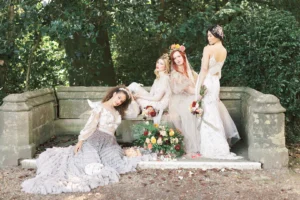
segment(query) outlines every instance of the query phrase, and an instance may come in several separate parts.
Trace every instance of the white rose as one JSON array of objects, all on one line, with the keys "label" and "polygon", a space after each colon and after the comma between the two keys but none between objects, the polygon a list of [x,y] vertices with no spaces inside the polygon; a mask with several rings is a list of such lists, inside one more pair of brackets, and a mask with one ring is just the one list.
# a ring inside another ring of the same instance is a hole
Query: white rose
[{"label": "white rose", "polygon": [[166,136],[167,135],[166,131],[160,131],[160,133],[162,136]]},{"label": "white rose", "polygon": [[173,139],[175,140],[175,144],[177,144],[179,140],[178,139],[178,138]]},{"label": "white rose", "polygon": [[157,139],[157,144],[160,145],[162,145],[162,140],[160,136],[158,140]]},{"label": "white rose", "polygon": [[148,145],[150,143],[150,139],[148,138],[147,137],[145,141]]}]

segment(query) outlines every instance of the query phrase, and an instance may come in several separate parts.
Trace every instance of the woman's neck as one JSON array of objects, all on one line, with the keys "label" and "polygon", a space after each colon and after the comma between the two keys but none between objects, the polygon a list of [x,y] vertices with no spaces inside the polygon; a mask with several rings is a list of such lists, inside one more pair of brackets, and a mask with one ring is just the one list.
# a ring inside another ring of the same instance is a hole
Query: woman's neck
[{"label": "woman's neck", "polygon": [[214,46],[218,46],[222,45],[222,42],[220,41],[218,41],[213,44]]},{"label": "woman's neck", "polygon": [[179,65],[177,69],[178,69],[179,72],[184,73],[184,66],[183,65]]},{"label": "woman's neck", "polygon": [[166,72],[164,71],[159,71],[158,73],[160,77],[166,74]]},{"label": "woman's neck", "polygon": [[114,108],[113,104],[111,100],[109,100],[103,103],[106,107],[110,109],[114,109]]}]

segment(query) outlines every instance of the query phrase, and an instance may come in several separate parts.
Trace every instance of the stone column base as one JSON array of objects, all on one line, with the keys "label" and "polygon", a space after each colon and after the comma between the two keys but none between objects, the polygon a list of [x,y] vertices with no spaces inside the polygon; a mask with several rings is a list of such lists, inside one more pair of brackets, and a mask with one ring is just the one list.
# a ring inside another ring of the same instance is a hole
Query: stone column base
[{"label": "stone column base", "polygon": [[248,150],[248,155],[250,160],[253,161],[261,162],[263,164],[263,168],[268,169],[280,168],[287,167],[289,158],[288,157],[288,149],[284,147],[280,148],[253,148],[249,147]]},{"label": "stone column base", "polygon": [[5,146],[1,145],[0,148],[0,167],[3,166],[17,166],[20,158],[32,158],[36,151],[36,145],[33,143],[29,145],[19,146]]}]

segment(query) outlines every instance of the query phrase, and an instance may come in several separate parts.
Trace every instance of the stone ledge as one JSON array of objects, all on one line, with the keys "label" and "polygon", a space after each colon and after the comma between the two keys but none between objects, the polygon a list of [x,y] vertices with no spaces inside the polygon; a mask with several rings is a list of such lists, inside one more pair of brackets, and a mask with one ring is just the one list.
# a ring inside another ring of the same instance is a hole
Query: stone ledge
[{"label": "stone ledge", "polygon": [[[243,162],[235,161],[237,162],[231,161],[224,162],[214,161],[209,162],[203,161],[150,161],[143,161],[138,164],[139,169],[177,169],[181,168],[192,169],[204,169],[202,170],[211,169],[221,169],[225,168],[229,169],[248,170],[260,170],[261,168],[261,163],[255,162],[249,162],[245,161]],[[25,159],[20,162],[22,163],[21,164],[22,168],[36,168],[36,160],[34,159]]]}]

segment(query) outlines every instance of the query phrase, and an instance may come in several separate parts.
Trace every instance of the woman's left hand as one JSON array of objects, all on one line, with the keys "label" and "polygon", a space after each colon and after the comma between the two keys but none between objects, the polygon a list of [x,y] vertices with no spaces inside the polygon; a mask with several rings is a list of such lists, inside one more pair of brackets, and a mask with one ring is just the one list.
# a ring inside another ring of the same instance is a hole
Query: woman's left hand
[{"label": "woman's left hand", "polygon": [[79,141],[78,142],[75,146],[74,149],[74,153],[75,155],[79,152],[82,147],[83,141],[81,140]]}]

